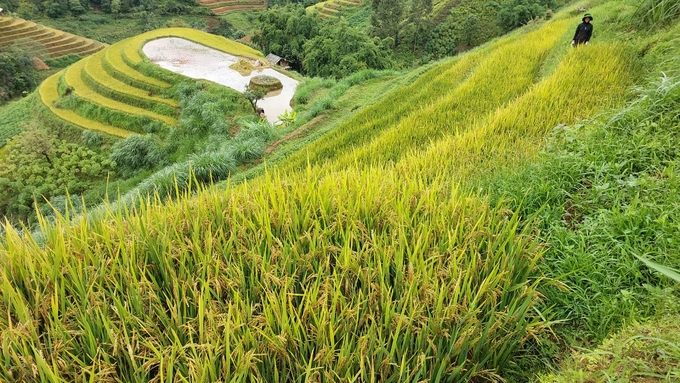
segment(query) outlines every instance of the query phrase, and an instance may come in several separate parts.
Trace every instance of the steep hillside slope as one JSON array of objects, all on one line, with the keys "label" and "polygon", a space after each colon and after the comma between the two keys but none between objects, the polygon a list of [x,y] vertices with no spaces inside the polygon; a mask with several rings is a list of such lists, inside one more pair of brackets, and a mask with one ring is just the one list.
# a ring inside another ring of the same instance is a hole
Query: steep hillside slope
[{"label": "steep hillside slope", "polygon": [[80,61],[47,79],[39,89],[42,101],[54,114],[67,121],[83,128],[101,131],[122,138],[129,136],[132,132],[143,133],[154,132],[164,134],[177,123],[178,103],[172,88],[182,77],[160,69],[144,60],[140,49],[148,41],[156,38],[174,36],[183,38],[238,55],[255,58],[261,57],[260,53],[248,47],[217,36],[191,29],[181,28],[170,28],[152,31],[117,43],[94,55]]},{"label": "steep hillside slope", "polygon": [[[625,104],[630,87],[665,59],[671,33],[638,31],[621,18],[633,15],[634,7],[616,0],[590,10],[603,24],[589,46],[571,48],[569,41],[580,16],[577,3],[549,21],[529,27],[446,62],[436,65],[408,86],[389,93],[374,105],[366,106],[329,133],[258,178],[240,184],[204,190],[195,197],[189,191],[176,201],[163,205],[159,196],[129,209],[108,209],[99,216],[43,222],[41,236],[30,237],[9,229],[0,243],[0,307],[6,364],[0,364],[0,378],[11,381],[46,379],[57,381],[209,381],[478,382],[529,381],[529,367],[535,367],[555,332],[548,329],[550,323],[587,318],[557,317],[545,292],[564,285],[546,276],[543,259],[549,252],[537,222],[543,206],[529,212],[508,204],[503,193],[495,199],[477,186],[500,184],[503,176],[533,161],[552,130]],[[671,128],[677,123],[675,91],[651,99]],[[664,171],[649,170],[649,180],[622,178],[616,188],[669,178],[669,182],[679,179],[673,163]],[[661,290],[672,286],[644,275],[636,281]],[[642,151],[647,158],[657,158],[662,139]],[[677,233],[676,216],[660,222],[669,233]],[[614,264],[594,272],[609,277],[621,272]],[[661,150],[665,156],[680,160],[676,145]],[[653,132],[658,123],[642,118],[641,123]],[[639,169],[641,164],[623,162],[619,167]],[[572,195],[588,193],[588,184]],[[553,257],[556,271],[561,258]],[[621,42],[621,30],[630,34]],[[582,294],[571,290],[562,296]]]},{"label": "steep hillside slope", "polygon": [[86,56],[99,51],[107,46],[100,42],[74,35],[18,18],[6,17],[0,17],[0,48],[24,41],[35,43],[42,47],[47,55],[52,58],[56,58],[69,54],[77,54],[82,56]]}]

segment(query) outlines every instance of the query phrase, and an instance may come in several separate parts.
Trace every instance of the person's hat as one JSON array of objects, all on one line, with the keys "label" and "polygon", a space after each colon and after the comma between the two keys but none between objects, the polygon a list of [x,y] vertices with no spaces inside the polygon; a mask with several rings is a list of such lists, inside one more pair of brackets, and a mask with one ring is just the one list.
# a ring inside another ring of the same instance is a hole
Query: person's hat
[{"label": "person's hat", "polygon": [[582,21],[585,21],[586,18],[589,18],[592,22],[593,20],[593,18],[591,14],[590,13],[586,13],[582,19]]}]

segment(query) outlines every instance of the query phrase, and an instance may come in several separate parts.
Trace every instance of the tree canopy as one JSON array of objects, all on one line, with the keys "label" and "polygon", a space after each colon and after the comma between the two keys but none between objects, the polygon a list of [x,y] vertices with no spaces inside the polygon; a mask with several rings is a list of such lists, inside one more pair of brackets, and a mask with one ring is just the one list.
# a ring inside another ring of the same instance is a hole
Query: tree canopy
[{"label": "tree canopy", "polygon": [[28,93],[36,87],[38,82],[38,75],[32,64],[31,56],[23,50],[14,47],[10,47],[0,53],[0,104],[20,95],[24,92]]},{"label": "tree canopy", "polygon": [[309,76],[315,76],[341,78],[363,69],[371,68],[376,69],[384,69],[391,66],[389,51],[378,37],[370,39],[365,33],[349,25],[342,19],[338,24],[324,24],[317,36],[305,43],[303,66]]},{"label": "tree canopy", "polygon": [[262,13],[259,17],[260,32],[253,37],[253,42],[258,45],[267,53],[274,53],[289,60],[294,68],[299,69],[304,57],[304,45],[306,41],[311,39],[317,35],[319,30],[319,20],[317,16],[307,12],[304,7],[298,4],[289,4],[285,6],[275,6]]}]

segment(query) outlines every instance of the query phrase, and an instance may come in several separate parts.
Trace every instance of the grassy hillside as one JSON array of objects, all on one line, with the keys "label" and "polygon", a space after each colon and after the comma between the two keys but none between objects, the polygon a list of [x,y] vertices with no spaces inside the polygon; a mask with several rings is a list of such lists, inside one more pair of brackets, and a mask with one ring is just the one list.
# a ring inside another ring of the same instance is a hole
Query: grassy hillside
[{"label": "grassy hillside", "polygon": [[[588,46],[570,48],[571,35],[581,16],[576,3],[557,14],[553,20],[523,29],[456,58],[435,64],[413,81],[392,89],[373,105],[366,106],[264,174],[246,182],[202,190],[166,204],[156,197],[128,210],[110,207],[101,215],[43,221],[40,235],[30,236],[8,228],[0,244],[0,325],[4,341],[0,378],[11,381],[219,381],[431,381],[435,382],[530,381],[534,373],[572,347],[602,340],[631,320],[661,314],[677,319],[677,309],[653,310],[657,305],[677,300],[677,286],[646,269],[633,255],[644,255],[674,267],[680,263],[677,251],[677,145],[673,134],[679,120],[679,80],[670,71],[665,81],[633,94],[631,88],[677,66],[679,26],[670,23],[650,31],[634,24],[634,2],[590,1],[597,23],[595,37]],[[651,251],[659,243],[668,243],[663,255]],[[603,112],[613,117],[583,124]],[[137,62],[123,47],[123,61]],[[594,310],[592,318],[578,307]],[[607,290],[608,280],[618,291]]]}]

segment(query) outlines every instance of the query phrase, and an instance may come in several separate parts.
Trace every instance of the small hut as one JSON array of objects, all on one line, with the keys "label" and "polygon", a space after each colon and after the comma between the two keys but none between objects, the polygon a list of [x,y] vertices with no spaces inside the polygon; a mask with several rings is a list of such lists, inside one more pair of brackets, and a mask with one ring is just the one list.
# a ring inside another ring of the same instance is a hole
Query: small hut
[{"label": "small hut", "polygon": [[279,66],[285,69],[289,69],[290,65],[289,61],[283,58],[272,53],[270,53],[270,54],[266,56],[266,58],[271,64]]}]

